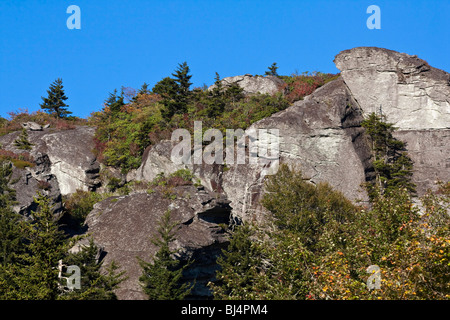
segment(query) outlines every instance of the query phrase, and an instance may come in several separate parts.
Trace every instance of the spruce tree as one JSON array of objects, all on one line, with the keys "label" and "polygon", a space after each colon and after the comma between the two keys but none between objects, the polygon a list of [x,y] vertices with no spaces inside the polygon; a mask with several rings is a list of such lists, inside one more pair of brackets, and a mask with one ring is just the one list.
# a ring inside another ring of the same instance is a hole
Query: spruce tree
[{"label": "spruce tree", "polygon": [[173,99],[177,93],[177,84],[174,79],[173,79],[169,77],[166,77],[156,83],[152,90],[153,93],[161,95],[164,99]]},{"label": "spruce tree", "polygon": [[209,106],[207,108],[207,112],[208,116],[213,118],[214,117],[218,116],[224,112],[226,104],[226,100],[224,94],[223,85],[220,79],[220,77],[218,73],[216,71],[215,76],[215,81],[213,89],[211,90],[209,94],[211,98]]},{"label": "spruce tree", "polygon": [[260,279],[259,275],[262,264],[262,253],[259,248],[251,238],[254,234],[254,230],[249,225],[245,224],[240,226],[236,226],[232,234],[228,248],[222,251],[222,255],[216,260],[220,268],[216,274],[216,281],[210,284],[214,292],[215,299],[249,299],[250,295],[255,285]]},{"label": "spruce tree", "polygon": [[15,141],[14,143],[16,147],[20,148],[18,149],[26,150],[28,151],[32,149],[32,146],[33,144],[29,142],[28,133],[28,131],[24,128],[23,128],[21,133]]},{"label": "spruce tree", "polygon": [[373,113],[361,123],[366,130],[372,144],[372,150],[374,159],[373,164],[376,175],[376,181],[377,185],[369,184],[368,187],[369,194],[372,198],[376,191],[372,188],[376,187],[386,193],[398,188],[406,188],[411,194],[415,194],[415,184],[410,181],[413,173],[413,162],[407,153],[405,143],[393,137],[393,133],[396,129],[391,123],[387,123],[383,118],[383,116],[379,116]]},{"label": "spruce tree", "polygon": [[38,207],[38,210],[32,212],[32,222],[27,224],[24,231],[25,237],[27,244],[27,252],[21,256],[22,264],[18,271],[18,287],[22,289],[18,292],[19,298],[23,299],[50,300],[56,299],[58,295],[60,282],[58,276],[58,261],[63,258],[67,251],[67,245],[64,239],[64,234],[59,228],[54,216],[50,203],[50,199],[46,196],[39,193],[34,199]]},{"label": "spruce tree", "polygon": [[182,266],[180,262],[173,256],[177,251],[170,249],[170,245],[175,239],[175,234],[177,223],[171,221],[170,211],[167,211],[162,217],[157,230],[160,238],[153,238],[151,242],[159,248],[154,257],[152,263],[146,262],[138,258],[139,263],[143,271],[142,276],[138,279],[141,281],[144,291],[150,300],[182,300],[191,292],[193,285],[186,283],[182,283],[182,275],[184,270],[188,267],[190,263]]},{"label": "spruce tree", "polygon": [[[12,211],[12,207],[16,202],[16,191],[9,186],[12,173],[12,164],[4,160],[0,160],[0,268],[5,266],[13,262],[15,254],[16,254],[22,249],[21,235],[21,231],[19,227],[19,215]],[[0,274],[0,280],[2,277]]]},{"label": "spruce tree", "polygon": [[51,84],[49,90],[47,90],[47,94],[48,94],[47,98],[42,97],[43,103],[39,104],[41,108],[50,114],[54,115],[58,118],[62,118],[67,116],[73,113],[67,110],[68,105],[64,102],[68,99],[64,92],[61,78],[58,78]]},{"label": "spruce tree", "polygon": [[229,86],[225,92],[225,97],[229,99],[234,103],[239,102],[244,96],[243,92],[244,90],[240,85],[235,82]]},{"label": "spruce tree", "polygon": [[0,267],[0,299],[25,300],[52,300],[58,297],[59,280],[58,275],[58,260],[62,258],[67,250],[62,232],[58,230],[57,224],[53,217],[53,212],[51,208],[49,199],[39,193],[35,200],[38,207],[37,211],[32,212],[33,221],[20,219],[14,220],[19,228],[20,235],[14,230],[15,248],[19,245],[18,250],[14,249],[12,260]]},{"label": "spruce tree", "polygon": [[277,77],[279,76],[277,72],[278,67],[276,62],[274,62],[269,68],[268,66],[268,71],[265,72],[265,75],[273,76],[277,76]]},{"label": "spruce tree", "polygon": [[215,72],[215,77],[214,88],[212,89],[212,93],[213,97],[215,97],[223,95],[223,86],[219,73]]},{"label": "spruce tree", "polygon": [[109,93],[109,97],[105,101],[105,106],[109,108],[110,112],[113,114],[115,114],[121,111],[121,107],[125,105],[124,101],[123,90],[119,96],[117,93],[117,89],[116,89],[111,93]]},{"label": "spruce tree", "polygon": [[148,85],[145,81],[138,92],[138,94],[149,94],[151,93],[148,87]]},{"label": "spruce tree", "polygon": [[12,210],[12,206],[16,203],[16,191],[9,186],[12,173],[12,164],[4,160],[0,160],[0,300],[18,299],[17,291],[21,290],[17,280],[17,274],[18,264],[20,260],[20,256],[25,253],[25,247],[23,233],[22,222],[20,216]]},{"label": "spruce tree", "polygon": [[[103,264],[102,261],[99,261],[98,252],[98,248],[91,238],[89,245],[85,246],[77,253],[71,253],[63,259],[64,265],[75,265],[80,268],[81,278],[81,288],[73,290],[65,290],[59,298],[67,300],[116,300],[117,297],[114,291],[125,278],[123,276],[126,271],[117,272],[118,266],[113,262],[105,268],[105,272],[100,272]],[[71,275],[63,275],[67,277]]]},{"label": "spruce tree", "polygon": [[186,62],[182,62],[172,75],[175,78],[166,78],[159,82],[153,90],[153,92],[162,94],[164,98],[163,102],[165,106],[165,110],[163,110],[163,116],[166,120],[170,120],[174,114],[182,114],[187,112],[187,105],[191,96],[190,87],[192,84],[190,81],[192,75],[189,74],[190,70]]}]

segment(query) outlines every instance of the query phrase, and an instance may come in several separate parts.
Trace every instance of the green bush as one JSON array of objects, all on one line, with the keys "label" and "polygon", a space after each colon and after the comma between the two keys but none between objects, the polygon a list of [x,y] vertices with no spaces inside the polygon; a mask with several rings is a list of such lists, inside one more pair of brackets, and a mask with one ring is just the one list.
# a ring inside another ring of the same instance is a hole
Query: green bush
[{"label": "green bush", "polygon": [[75,221],[79,222],[80,225],[83,224],[86,217],[92,210],[95,204],[109,196],[109,194],[102,194],[94,192],[78,190],[75,193],[71,194],[65,202],[64,206],[66,211],[72,216]]}]

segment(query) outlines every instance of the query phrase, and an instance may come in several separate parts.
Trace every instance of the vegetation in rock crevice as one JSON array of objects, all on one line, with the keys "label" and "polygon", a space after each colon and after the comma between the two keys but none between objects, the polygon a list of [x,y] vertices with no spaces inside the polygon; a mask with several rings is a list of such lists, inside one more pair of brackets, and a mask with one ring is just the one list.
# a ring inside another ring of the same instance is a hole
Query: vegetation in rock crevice
[{"label": "vegetation in rock crevice", "polygon": [[376,178],[375,182],[378,188],[374,188],[373,182],[368,184],[369,197],[374,197],[377,191],[385,192],[389,192],[395,189],[404,188],[412,194],[415,194],[415,185],[411,180],[413,172],[413,162],[407,152],[405,143],[393,137],[393,133],[396,128],[391,124],[386,122],[384,117],[371,113],[361,124],[365,129],[370,139],[373,156],[373,166],[375,170]]}]

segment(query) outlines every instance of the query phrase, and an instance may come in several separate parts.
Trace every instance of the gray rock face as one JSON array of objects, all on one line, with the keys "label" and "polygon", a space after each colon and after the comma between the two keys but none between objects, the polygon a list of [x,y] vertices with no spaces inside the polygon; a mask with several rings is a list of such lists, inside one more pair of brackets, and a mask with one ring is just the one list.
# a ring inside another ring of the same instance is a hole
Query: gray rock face
[{"label": "gray rock face", "polygon": [[[254,94],[258,93],[271,95],[277,92],[279,92],[281,87],[284,83],[284,81],[274,76],[253,76],[249,74],[239,76],[227,77],[221,80],[222,85],[226,88],[230,86],[231,84],[236,83],[243,89],[243,94]],[[215,87],[214,85],[207,88],[210,90]]]},{"label": "gray rock face", "polygon": [[388,122],[394,123],[398,130],[395,134],[397,138],[407,143],[407,149],[414,163],[414,171],[413,180],[417,185],[418,196],[423,195],[427,188],[434,188],[434,181],[438,179],[446,181],[450,180],[450,160],[449,156],[450,136],[450,73],[429,66],[427,62],[414,56],[385,49],[369,47],[362,47],[343,51],[335,57],[336,66],[342,71],[342,77],[365,114],[378,111],[380,106]]},{"label": "gray rock face", "polygon": [[151,194],[143,193],[137,193],[126,196],[109,198],[95,205],[93,210],[86,219],[87,232],[93,236],[95,242],[106,252],[104,260],[104,267],[112,261],[119,263],[122,270],[126,270],[128,278],[117,291],[118,298],[127,300],[146,299],[138,280],[142,272],[136,257],[140,257],[146,261],[151,261],[157,249],[152,243],[150,239],[155,236],[160,217],[169,209],[174,220],[179,222],[179,228],[176,234],[176,241],[173,245],[173,249],[181,250],[178,257],[182,260],[195,259],[194,263],[190,266],[185,275],[187,281],[197,280],[192,296],[196,298],[208,298],[211,294],[206,285],[214,277],[217,266],[215,260],[220,252],[228,243],[224,232],[219,223],[228,224],[231,210],[226,199],[218,198],[212,193],[190,186],[177,186],[174,191],[178,197],[172,201],[158,191]]},{"label": "gray rock face", "polygon": [[164,140],[159,143],[153,146],[148,147],[143,156],[143,160],[141,166],[135,171],[128,175],[127,180],[152,181],[158,174],[162,172],[167,175],[168,175],[180,169],[184,169],[186,166],[176,164],[171,161],[171,152],[176,143],[169,140]]},{"label": "gray rock face", "polygon": [[[269,128],[275,128],[279,130],[279,137],[280,163],[287,163],[295,166],[301,170],[305,178],[314,183],[326,181],[353,201],[362,200],[367,200],[367,195],[361,187],[362,183],[371,179],[371,171],[370,150],[360,124],[363,118],[357,102],[353,99],[343,80],[340,78],[318,89],[314,93],[285,110],[253,124],[249,129]],[[235,165],[222,174],[222,188],[230,199],[234,214],[244,220],[262,220],[265,210],[259,205],[259,201],[264,193],[264,177],[261,172],[265,169],[260,166]]]},{"label": "gray rock face", "polygon": [[[76,127],[75,129],[60,131],[54,131],[51,129],[44,129],[41,131],[29,131],[29,140],[33,145],[32,149],[29,153],[36,159],[41,159],[42,166],[37,166],[37,170],[41,173],[46,175],[51,174],[56,178],[62,195],[73,193],[78,189],[85,190],[93,190],[100,185],[99,174],[100,166],[92,152],[94,146],[93,139],[95,128],[89,127]],[[13,143],[20,133],[14,132],[7,135],[0,137],[0,143],[4,149],[20,154],[24,150],[18,150]]]},{"label": "gray rock face", "polygon": [[429,66],[427,62],[415,56],[380,48],[368,47],[360,47],[340,52],[335,59],[335,63],[347,85],[365,113],[378,112],[380,105],[388,120],[393,123],[402,130],[441,129],[450,128],[450,75],[446,72]]},{"label": "gray rock face", "polygon": [[398,139],[407,143],[408,154],[414,162],[414,171],[412,179],[417,186],[417,194],[420,196],[424,195],[428,189],[435,189],[436,185],[435,182],[439,180],[444,181],[450,181],[450,159],[449,155],[450,137],[450,130],[441,129],[443,130],[399,130],[393,135]]},{"label": "gray rock face", "polygon": [[51,163],[50,169],[51,173],[55,175],[59,183],[62,195],[73,193],[78,189],[87,191],[94,189],[100,184],[99,177],[100,166],[92,152],[94,146],[93,139],[95,128],[87,127],[76,127],[75,129],[55,132],[46,131],[46,134],[30,137],[30,141],[35,144],[34,152],[39,152],[48,155]]},{"label": "gray rock face", "polygon": [[35,170],[29,169],[22,170],[14,167],[11,179],[11,185],[16,191],[16,198],[17,204],[13,207],[14,211],[26,217],[30,216],[32,212],[37,210],[37,204],[33,201],[38,192],[49,197],[55,215],[59,216],[62,212],[62,200],[58,182],[55,176],[47,171],[39,172],[39,168]]},{"label": "gray rock face", "polygon": [[[35,163],[34,167],[26,167],[22,169],[14,167],[10,183],[12,188],[16,189],[16,199],[17,203],[13,208],[16,212],[28,218],[31,213],[37,209],[34,199],[39,192],[49,197],[56,216],[60,214],[62,209],[62,200],[58,182],[56,176],[52,174],[50,169],[51,163],[47,155],[37,152],[33,153],[33,149],[31,152]],[[13,144],[21,132],[14,132],[7,135],[0,137],[0,143],[3,149],[13,152],[17,154],[22,154],[23,150],[20,150]],[[30,131],[29,137],[42,133],[37,131]]]}]

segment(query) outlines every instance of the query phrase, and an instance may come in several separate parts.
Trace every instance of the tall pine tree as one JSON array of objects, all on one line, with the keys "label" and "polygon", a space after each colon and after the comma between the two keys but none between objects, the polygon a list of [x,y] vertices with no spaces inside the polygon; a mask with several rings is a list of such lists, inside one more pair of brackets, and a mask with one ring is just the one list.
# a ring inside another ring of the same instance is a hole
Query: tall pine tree
[{"label": "tall pine tree", "polygon": [[163,110],[163,115],[166,120],[170,120],[174,114],[182,114],[187,112],[187,107],[191,94],[190,87],[192,84],[190,81],[192,75],[189,74],[190,70],[186,62],[182,62],[172,75],[175,78],[166,78],[161,81],[161,85],[152,89],[158,91],[163,93],[164,99],[165,110]]},{"label": "tall pine tree", "polygon": [[125,105],[123,92],[122,90],[120,95],[117,94],[117,89],[116,89],[112,92],[114,93],[109,93],[109,97],[105,101],[105,106],[108,107],[112,114],[115,114],[121,111],[121,107]]},{"label": "tall pine tree", "polygon": [[[0,268],[4,267],[8,264],[13,262],[15,253],[18,253],[21,246],[21,231],[18,226],[19,222],[19,215],[12,211],[12,207],[16,202],[16,191],[9,186],[12,173],[12,164],[4,160],[0,160]],[[0,283],[2,277],[0,274]]]},{"label": "tall pine tree", "polygon": [[47,90],[47,94],[48,94],[47,98],[42,97],[43,103],[40,104],[41,109],[42,109],[58,118],[62,118],[67,116],[73,113],[67,110],[68,106],[65,102],[68,99],[64,92],[61,78],[58,78],[51,84],[49,90]]},{"label": "tall pine tree", "polygon": [[63,234],[58,228],[57,222],[54,220],[53,211],[50,205],[50,200],[44,195],[38,194],[34,201],[38,204],[38,209],[32,213],[33,221],[20,220],[22,236],[20,238],[25,245],[24,250],[14,255],[14,262],[3,268],[3,281],[6,288],[0,291],[0,296],[2,299],[25,300],[53,300],[57,298],[59,293],[58,262],[64,255],[67,249]]},{"label": "tall pine tree", "polygon": [[180,100],[186,99],[189,97],[190,93],[190,87],[192,84],[190,81],[192,75],[189,74],[190,70],[189,65],[188,67],[187,62],[183,62],[182,64],[179,64],[177,69],[172,75],[178,85],[178,92],[177,92]]},{"label": "tall pine tree", "polygon": [[274,62],[269,68],[268,66],[268,71],[265,72],[265,75],[273,76],[277,76],[277,77],[279,76],[277,72],[278,67],[276,62]]}]

